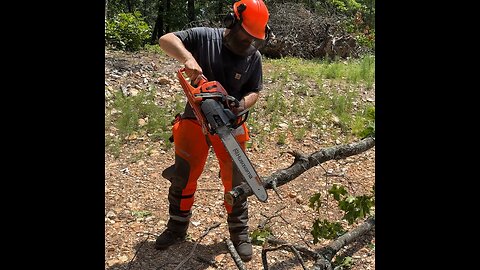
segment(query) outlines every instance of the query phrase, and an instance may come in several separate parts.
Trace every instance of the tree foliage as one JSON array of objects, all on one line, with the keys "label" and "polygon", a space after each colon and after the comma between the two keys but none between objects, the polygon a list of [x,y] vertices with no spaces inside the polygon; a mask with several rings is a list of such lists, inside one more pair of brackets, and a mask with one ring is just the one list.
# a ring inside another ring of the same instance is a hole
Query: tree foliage
[{"label": "tree foliage", "polygon": [[[337,186],[335,183],[328,191],[338,203],[338,208],[344,212],[342,219],[346,221],[350,225],[370,215],[375,203],[375,187],[373,185],[372,194],[355,196],[348,194],[347,190],[342,186]],[[320,220],[316,218],[313,224],[311,233],[313,237],[313,242],[314,244],[318,243],[320,239],[335,239],[346,232],[341,223],[342,222],[336,221],[332,222],[326,219]],[[316,193],[309,198],[309,206],[320,213],[321,207],[321,198],[320,193]]]},{"label": "tree foliage", "polygon": [[[276,37],[263,52],[268,56],[274,57],[293,56],[308,58],[339,57],[357,56],[365,52],[374,52],[375,44],[375,0],[265,0],[270,12],[270,25]],[[150,43],[156,43],[158,37],[168,32],[180,30],[196,26],[204,26],[221,27],[225,15],[230,12],[234,0],[193,0],[183,1],[161,0],[110,0],[106,3],[107,13],[107,21],[123,13],[132,13],[138,12],[150,28]]]},{"label": "tree foliage", "polygon": [[150,35],[150,26],[142,19],[140,12],[135,12],[133,13],[120,13],[116,15],[111,19],[107,19],[105,37],[107,45],[112,46],[113,48],[130,51],[136,51],[143,47],[147,42]]}]

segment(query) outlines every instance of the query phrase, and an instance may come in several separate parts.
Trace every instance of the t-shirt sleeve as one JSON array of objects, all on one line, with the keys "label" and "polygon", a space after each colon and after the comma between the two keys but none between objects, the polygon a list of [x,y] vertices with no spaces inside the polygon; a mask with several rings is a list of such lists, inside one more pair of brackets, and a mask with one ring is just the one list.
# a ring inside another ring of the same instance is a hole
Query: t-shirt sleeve
[{"label": "t-shirt sleeve", "polygon": [[258,92],[262,90],[263,86],[263,79],[262,64],[262,60],[261,56],[259,52],[256,53],[254,61],[251,66],[252,70],[251,69],[252,74],[248,81],[244,84],[242,88],[243,92],[247,93],[248,92]]},{"label": "t-shirt sleeve", "polygon": [[190,29],[179,31],[174,32],[173,34],[177,36],[182,42],[188,51],[192,52],[197,46],[198,41],[203,30],[200,28],[190,28]]}]

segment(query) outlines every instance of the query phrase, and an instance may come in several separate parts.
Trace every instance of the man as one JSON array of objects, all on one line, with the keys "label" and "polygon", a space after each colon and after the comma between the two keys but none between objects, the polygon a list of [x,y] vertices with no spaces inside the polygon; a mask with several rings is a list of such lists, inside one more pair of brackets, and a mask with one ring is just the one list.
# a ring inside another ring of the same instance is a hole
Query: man
[{"label": "man", "polygon": [[[267,8],[262,0],[241,0],[233,3],[233,12],[225,16],[225,28],[213,28],[199,27],[166,34],[159,38],[160,47],[168,54],[184,64],[186,74],[195,85],[203,75],[210,81],[218,81],[230,95],[240,101],[238,106],[231,110],[236,114],[252,107],[257,101],[263,85],[261,55],[258,49],[266,43],[269,33],[267,24],[269,16]],[[204,135],[188,102],[183,113],[176,121],[172,129],[175,148],[175,164],[164,170],[162,175],[171,182],[168,196],[170,217],[165,231],[156,240],[155,249],[165,249],[175,243],[184,240],[188,229],[197,181],[203,170],[210,146],[213,147],[220,166],[220,173],[225,193],[245,180],[235,168],[218,135]],[[250,261],[252,257],[252,247],[248,230],[248,209],[247,200],[243,199],[232,206],[224,202],[228,215],[227,221],[231,240],[243,261]],[[245,142],[249,139],[248,130],[244,124],[233,132],[236,139],[245,151]]]}]

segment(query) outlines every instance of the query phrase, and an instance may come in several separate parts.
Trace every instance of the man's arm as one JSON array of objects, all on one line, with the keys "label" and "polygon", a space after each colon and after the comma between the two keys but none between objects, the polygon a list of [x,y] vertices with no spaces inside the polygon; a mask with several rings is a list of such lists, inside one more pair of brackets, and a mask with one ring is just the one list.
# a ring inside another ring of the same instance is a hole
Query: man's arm
[{"label": "man's arm", "polygon": [[191,53],[187,50],[182,42],[174,33],[168,33],[160,37],[159,42],[160,47],[170,56],[174,58],[185,65],[185,72],[188,77],[197,84],[197,80],[201,78],[198,77],[203,73],[202,69],[197,62]]}]

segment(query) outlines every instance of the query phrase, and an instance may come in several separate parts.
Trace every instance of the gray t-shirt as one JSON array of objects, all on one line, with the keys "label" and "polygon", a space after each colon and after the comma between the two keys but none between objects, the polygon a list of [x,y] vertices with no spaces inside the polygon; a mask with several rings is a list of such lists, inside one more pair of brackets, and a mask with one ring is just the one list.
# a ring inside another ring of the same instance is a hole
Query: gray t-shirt
[{"label": "gray t-shirt", "polygon": [[[183,43],[188,51],[190,51],[202,69],[204,74],[209,81],[217,81],[224,87],[228,94],[240,100],[249,92],[257,92],[261,90],[263,86],[262,68],[261,55],[259,51],[248,57],[243,57],[235,55],[223,45],[223,36],[224,28],[217,28],[197,27],[181,31],[173,32]],[[195,117],[188,103],[183,117]]]}]

